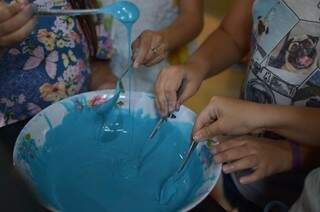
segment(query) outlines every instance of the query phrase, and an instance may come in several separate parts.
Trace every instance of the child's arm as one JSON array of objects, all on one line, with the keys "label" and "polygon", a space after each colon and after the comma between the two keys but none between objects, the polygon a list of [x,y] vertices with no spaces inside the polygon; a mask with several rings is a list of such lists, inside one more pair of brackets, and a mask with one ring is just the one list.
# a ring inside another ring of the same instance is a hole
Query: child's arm
[{"label": "child's arm", "polygon": [[239,62],[248,52],[250,48],[250,42],[252,23],[252,8],[253,0],[236,0],[232,7],[217,30],[215,30],[193,55],[189,58],[188,63],[192,63],[198,66],[199,71],[195,70],[205,78],[207,78],[219,73],[229,66]]},{"label": "child's arm", "polygon": [[306,144],[316,145],[320,146],[320,109],[314,108],[288,106],[272,105],[255,103],[242,100],[224,97],[213,97],[208,106],[201,112],[196,121],[194,128],[194,136],[197,140],[201,140],[222,135],[243,135],[267,130],[279,134],[288,139]]},{"label": "child's arm", "polygon": [[180,0],[179,7],[179,15],[172,24],[160,31],[166,39],[168,46],[169,51],[180,47],[186,44],[198,36],[201,31],[203,27],[203,20],[204,16],[203,5],[203,0]]},{"label": "child's arm", "polygon": [[159,31],[146,30],[134,41],[132,46],[133,52],[134,68],[137,68],[141,65],[151,66],[159,62],[165,58],[168,54],[171,51],[186,44],[192,40],[201,32],[203,25],[203,0],[180,0],[179,7],[179,16],[167,27]]},{"label": "child's arm", "polygon": [[[262,116],[260,121],[256,123],[258,123],[257,127],[272,131],[294,141],[301,142],[305,144],[315,145],[320,146],[320,108],[300,107],[289,106],[271,105],[266,105],[259,110],[259,111]],[[263,111],[269,111],[266,113]]]},{"label": "child's arm", "polygon": [[14,1],[10,4],[0,1],[0,56],[5,48],[18,43],[24,40],[29,34],[32,30],[35,24],[35,18],[33,15],[33,10],[30,4],[26,3],[28,1],[22,1],[22,3],[18,3]]},{"label": "child's arm", "polygon": [[[236,0],[230,11],[224,19],[219,28],[212,33],[209,37],[194,54],[190,57],[185,65],[173,66],[163,70],[158,77],[155,87],[157,98],[157,106],[161,115],[166,116],[168,112],[171,112],[186,100],[195,94],[204,79],[220,72],[231,65],[240,61],[249,51],[250,38],[252,23],[252,8],[253,0]],[[176,93],[181,86],[180,92],[181,94],[178,99]]]}]

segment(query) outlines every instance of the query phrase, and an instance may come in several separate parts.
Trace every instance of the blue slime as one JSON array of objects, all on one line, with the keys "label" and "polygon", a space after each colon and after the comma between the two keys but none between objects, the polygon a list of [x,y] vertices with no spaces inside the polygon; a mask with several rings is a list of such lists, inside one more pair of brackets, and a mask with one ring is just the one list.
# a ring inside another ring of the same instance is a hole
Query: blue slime
[{"label": "blue slime", "polygon": [[[98,108],[83,107],[81,111],[68,106],[69,112],[64,118],[61,124],[49,130],[46,135],[46,144],[36,153],[35,160],[28,160],[32,171],[36,190],[44,203],[49,206],[63,212],[92,211],[115,211],[164,212],[177,211],[194,199],[195,192],[202,184],[203,180],[201,163],[198,156],[194,154],[184,171],[179,176],[171,178],[183,160],[179,156],[184,154],[188,147],[187,141],[190,136],[192,125],[188,123],[165,123],[153,142],[149,141],[146,131],[150,130],[157,120],[153,119],[139,111],[131,113],[126,109],[115,107],[104,119],[97,112]],[[137,132],[133,138],[134,143],[127,141],[131,139],[130,130],[130,121],[133,117]],[[102,129],[106,120],[113,123],[107,131]],[[145,155],[149,155],[146,160],[141,160]],[[166,183],[165,190],[161,187]],[[148,154],[151,150],[153,154]]]},{"label": "blue slime", "polygon": [[100,9],[100,12],[105,14],[109,14],[111,15],[119,21],[124,24],[130,24],[135,23],[138,19],[140,14],[139,10],[136,5],[130,2],[126,1],[119,1],[107,6]]},{"label": "blue slime", "polygon": [[[148,133],[158,120],[143,115],[142,111],[133,112],[129,104],[129,110],[116,107],[120,92],[120,79],[117,83],[114,96],[106,103],[98,107],[91,108],[84,106],[80,111],[72,105],[63,105],[70,111],[64,118],[62,123],[58,126],[49,130],[46,135],[46,143],[33,160],[28,160],[33,174],[32,180],[41,199],[47,206],[63,212],[92,211],[125,211],[158,212],[176,211],[181,209],[194,199],[195,192],[203,182],[202,167],[199,158],[194,154],[184,171],[178,175],[174,175],[182,160],[181,156],[186,152],[191,131],[193,125],[185,123],[174,124],[165,123],[162,128],[152,142],[148,142]],[[129,51],[128,68],[130,68],[131,42],[131,33],[132,27],[139,17],[139,10],[133,3],[121,1],[100,9],[100,13],[110,14],[124,25],[128,32],[128,47]],[[133,124],[137,132],[133,134]],[[129,89],[129,102],[131,95]]]},{"label": "blue slime", "polygon": [[[88,10],[84,13],[79,12],[76,10],[65,10],[62,12],[68,12],[68,16],[72,16],[91,15],[107,14],[111,15],[119,21],[124,24],[130,24],[135,23],[138,19],[140,14],[139,10],[136,5],[130,2],[126,1],[119,1],[114,3],[107,6],[105,6],[101,8]],[[58,14],[60,15],[63,13],[58,13],[62,11],[60,10],[49,10],[51,11],[55,11],[57,15]],[[41,10],[40,13],[41,15]]]}]

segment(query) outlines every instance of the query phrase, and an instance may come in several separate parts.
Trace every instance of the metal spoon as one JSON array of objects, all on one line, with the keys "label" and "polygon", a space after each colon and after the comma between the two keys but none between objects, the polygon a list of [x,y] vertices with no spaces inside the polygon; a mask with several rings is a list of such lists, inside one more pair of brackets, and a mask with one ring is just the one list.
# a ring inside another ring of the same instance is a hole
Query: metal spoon
[{"label": "metal spoon", "polygon": [[191,145],[189,147],[188,151],[183,160],[180,166],[177,171],[177,173],[180,173],[185,167],[190,159],[192,154],[196,148],[198,144],[198,142],[193,139],[192,140]]},{"label": "metal spoon", "polygon": [[[195,141],[193,138],[192,141],[187,153],[182,162],[179,168],[178,169],[177,173],[179,174],[185,167],[190,159],[199,142],[202,142],[200,141]],[[207,141],[211,143],[214,145],[215,145],[219,144],[219,140],[218,142],[217,138],[214,138]]]},{"label": "metal spoon", "polygon": [[34,14],[38,15],[39,16],[77,16],[88,15],[109,14],[111,15],[123,23],[133,23],[137,21],[140,15],[140,12],[136,5],[130,2],[126,1],[119,1],[121,2],[116,2],[107,6],[95,9],[75,9],[70,10],[52,9],[45,9],[39,8],[35,5],[33,5]]},{"label": "metal spoon", "polygon": [[149,136],[149,139],[153,139],[153,138],[159,130],[164,122],[168,120],[166,119],[173,117],[173,113],[170,113],[167,117],[163,118],[160,119],[155,126]]}]

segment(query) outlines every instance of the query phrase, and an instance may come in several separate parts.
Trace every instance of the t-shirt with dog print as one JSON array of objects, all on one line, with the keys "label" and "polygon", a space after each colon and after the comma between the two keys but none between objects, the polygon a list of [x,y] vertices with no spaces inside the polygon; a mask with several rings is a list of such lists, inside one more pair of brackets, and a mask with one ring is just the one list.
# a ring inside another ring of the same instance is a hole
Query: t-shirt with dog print
[{"label": "t-shirt with dog print", "polygon": [[[243,89],[242,98],[251,101],[260,103],[299,106],[320,107],[320,67],[319,63],[320,37],[320,0],[255,0],[252,12],[253,24],[251,50],[251,59]],[[238,189],[246,198],[260,205],[264,205],[267,201],[278,199],[290,204],[297,198],[303,185],[305,173],[285,174],[277,175],[247,186],[240,185],[238,181],[239,177],[247,173],[239,172],[232,176]]]},{"label": "t-shirt with dog print", "polygon": [[320,0],[309,0],[305,1],[297,0],[256,0],[253,11],[254,26],[252,40],[252,56],[249,71],[244,89],[244,98],[248,100],[261,103],[320,107],[320,75],[319,56],[320,44],[319,40],[320,36]]}]

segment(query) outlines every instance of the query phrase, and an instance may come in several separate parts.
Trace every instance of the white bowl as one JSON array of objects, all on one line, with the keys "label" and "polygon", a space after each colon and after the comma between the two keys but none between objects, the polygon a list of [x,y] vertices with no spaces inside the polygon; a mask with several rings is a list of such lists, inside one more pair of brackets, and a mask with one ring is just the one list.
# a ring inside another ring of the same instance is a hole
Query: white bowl
[{"label": "white bowl", "polygon": [[[14,164],[29,181],[34,184],[33,180],[36,178],[36,173],[33,172],[33,165],[29,162],[32,160],[37,160],[36,154],[40,153],[46,141],[46,133],[51,129],[61,124],[63,119],[69,112],[65,105],[73,105],[81,107],[94,107],[103,103],[113,96],[114,90],[105,90],[103,91],[98,91],[85,93],[65,99],[50,106],[38,114],[24,127],[19,136],[16,143],[13,156]],[[214,163],[212,154],[210,152],[207,143],[200,143],[196,149],[196,153],[202,164],[203,176],[205,180],[203,181],[202,185],[197,188],[193,196],[192,200],[182,207],[181,211],[187,211],[193,208],[201,202],[208,195],[215,185],[221,172],[221,166]],[[154,96],[150,94],[141,92],[131,92],[131,107],[135,110],[142,110],[144,114],[157,119],[157,113],[154,104]],[[195,114],[187,108],[182,106],[179,112],[176,113],[176,118],[168,120],[173,123],[181,122],[193,124],[195,118]],[[118,102],[123,102],[122,107],[128,108],[128,93],[122,93]],[[46,207],[51,208],[53,211],[54,206],[47,203]],[[144,130],[144,133],[149,133]],[[149,127],[152,129],[153,125]]]}]

